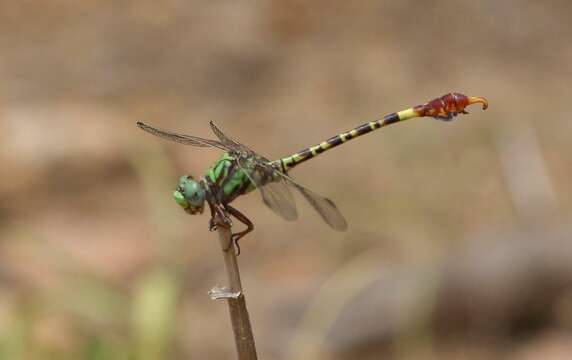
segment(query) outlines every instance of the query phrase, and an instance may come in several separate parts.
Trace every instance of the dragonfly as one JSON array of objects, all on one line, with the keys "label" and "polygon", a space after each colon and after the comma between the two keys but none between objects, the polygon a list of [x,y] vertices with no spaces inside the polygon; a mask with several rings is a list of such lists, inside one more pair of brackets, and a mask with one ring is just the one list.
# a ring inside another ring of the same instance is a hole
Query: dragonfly
[{"label": "dragonfly", "polygon": [[282,218],[291,221],[297,219],[297,209],[290,188],[298,191],[316,211],[327,225],[338,231],[345,231],[348,223],[333,201],[320,195],[296,182],[289,174],[294,167],[340,145],[385,126],[415,118],[428,117],[445,121],[451,120],[459,114],[469,114],[465,109],[469,105],[481,103],[483,110],[488,108],[488,102],[485,98],[468,96],[458,93],[449,93],[431,101],[370,121],[288,156],[274,160],[270,160],[224,133],[212,120],[209,125],[218,140],[201,138],[158,128],[141,122],[137,122],[138,127],[151,134],[175,142],[201,148],[213,148],[223,151],[222,156],[207,170],[202,178],[196,179],[190,175],[182,175],[172,197],[189,215],[202,214],[206,203],[210,210],[209,231],[217,230],[217,216],[228,226],[232,226],[231,216],[246,226],[244,230],[232,233],[230,244],[226,251],[234,245],[240,255],[239,240],[254,229],[253,221],[230,204],[235,199],[256,189],[260,192],[263,203]]}]

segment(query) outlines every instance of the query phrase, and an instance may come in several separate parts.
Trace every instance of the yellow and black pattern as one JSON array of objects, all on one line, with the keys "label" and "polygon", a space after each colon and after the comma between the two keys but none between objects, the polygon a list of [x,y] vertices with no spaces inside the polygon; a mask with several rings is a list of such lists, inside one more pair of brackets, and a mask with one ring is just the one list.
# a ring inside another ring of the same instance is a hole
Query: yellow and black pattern
[{"label": "yellow and black pattern", "polygon": [[305,149],[292,155],[273,162],[276,166],[280,166],[283,172],[287,172],[295,166],[343,143],[385,126],[410,119],[427,116],[446,121],[452,119],[460,113],[467,114],[465,107],[472,104],[481,103],[484,110],[489,106],[487,100],[481,97],[471,97],[458,93],[449,93],[423,104],[398,112],[387,115],[380,119],[363,124],[347,132],[332,137],[318,144]]},{"label": "yellow and black pattern", "polygon": [[290,170],[295,166],[341,144],[380,128],[394,123],[420,116],[414,111],[414,107],[400,112],[390,114],[380,119],[363,124],[347,132],[342,133],[332,137],[316,145],[303,149],[303,150],[292,155],[279,160],[283,171],[285,172]]}]

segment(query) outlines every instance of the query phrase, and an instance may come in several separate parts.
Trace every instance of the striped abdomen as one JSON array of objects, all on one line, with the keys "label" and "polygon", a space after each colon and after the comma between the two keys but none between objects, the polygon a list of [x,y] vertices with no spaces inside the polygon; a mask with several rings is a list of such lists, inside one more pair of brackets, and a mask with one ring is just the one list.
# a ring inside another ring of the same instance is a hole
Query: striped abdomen
[{"label": "striped abdomen", "polygon": [[332,137],[318,144],[302,150],[292,155],[273,162],[279,164],[284,172],[288,171],[295,166],[316,156],[319,154],[353,139],[385,126],[410,119],[420,117],[428,116],[443,120],[449,120],[460,113],[467,114],[465,107],[472,104],[481,103],[484,109],[488,108],[488,103],[486,99],[479,97],[470,97],[457,93],[450,93],[421,105],[420,105],[395,113],[390,114],[380,119],[363,124],[347,132]]}]

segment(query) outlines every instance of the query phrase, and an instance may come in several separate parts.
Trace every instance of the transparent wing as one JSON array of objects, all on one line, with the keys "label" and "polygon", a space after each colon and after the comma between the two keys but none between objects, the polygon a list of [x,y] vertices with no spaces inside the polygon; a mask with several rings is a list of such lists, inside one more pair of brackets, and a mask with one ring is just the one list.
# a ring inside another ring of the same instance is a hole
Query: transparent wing
[{"label": "transparent wing", "polygon": [[258,187],[261,193],[263,201],[266,205],[278,215],[287,220],[292,221],[297,219],[297,211],[294,199],[288,187],[282,182],[272,182],[259,187]]},{"label": "transparent wing", "polygon": [[272,181],[274,168],[259,159],[253,158],[240,158],[236,160],[238,165],[260,192],[264,203],[278,215],[287,220],[291,221],[297,219],[297,212],[294,199],[285,181],[281,178],[277,181]]},{"label": "transparent wing", "polygon": [[250,155],[256,155],[256,157],[263,161],[268,162],[269,160],[261,156],[251,149],[245,145],[237,141],[223,133],[221,129],[212,121],[210,121],[210,125],[213,132],[218,137],[222,144],[232,149],[236,152],[243,153]]},{"label": "transparent wing", "polygon": [[328,198],[323,197],[299,185],[294,185],[301,193],[311,205],[321,216],[324,221],[333,229],[339,231],[345,231],[347,228],[347,222],[333,201]]},{"label": "transparent wing", "polygon": [[296,188],[319,214],[328,225],[335,230],[340,231],[345,231],[347,228],[347,223],[344,217],[332,200],[321,196],[308,189],[294,181],[292,178],[285,174],[276,170],[275,173],[279,175],[284,182]]},{"label": "transparent wing", "polygon": [[154,127],[149,125],[142,122],[137,122],[138,127],[147,132],[154,135],[165,139],[183,144],[195,146],[200,147],[214,147],[226,151],[230,150],[230,149],[218,141],[206,139],[178,133]]},{"label": "transparent wing", "polygon": [[297,219],[297,212],[294,199],[284,179],[280,178],[276,181],[275,170],[272,166],[268,164],[270,161],[246,146],[223,133],[219,127],[211,121],[210,124],[212,130],[219,139],[223,145],[231,149],[237,156],[237,164],[261,193],[263,201],[266,205],[278,215],[287,220],[291,221]]}]

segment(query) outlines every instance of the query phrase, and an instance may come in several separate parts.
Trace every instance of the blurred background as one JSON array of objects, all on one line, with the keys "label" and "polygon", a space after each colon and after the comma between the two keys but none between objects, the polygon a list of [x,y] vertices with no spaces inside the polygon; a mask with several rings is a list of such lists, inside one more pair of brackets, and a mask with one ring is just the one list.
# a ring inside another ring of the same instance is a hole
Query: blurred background
[{"label": "blurred background", "polygon": [[189,217],[170,197],[181,174],[199,176],[220,155],[218,151],[187,147],[152,137],[135,127],[136,120],[202,137],[212,137],[207,121],[214,120],[229,134],[270,158],[285,156],[359,124],[454,91],[489,98],[491,108],[483,113],[477,105],[451,123],[422,119],[388,127],[347,144],[297,168],[291,174],[313,190],[333,199],[349,221],[348,232],[332,232],[299,196],[299,219],[291,224],[274,215],[254,192],[233,203],[255,222],[255,231],[242,240],[241,271],[260,359],[570,359],[572,355],[572,180],[570,102],[572,70],[572,4],[568,1],[314,1],[286,0],[248,1],[1,1],[0,6],[0,359],[230,359],[236,357],[226,303],[208,300],[207,290],[226,281],[217,235],[208,231],[208,215]]}]

